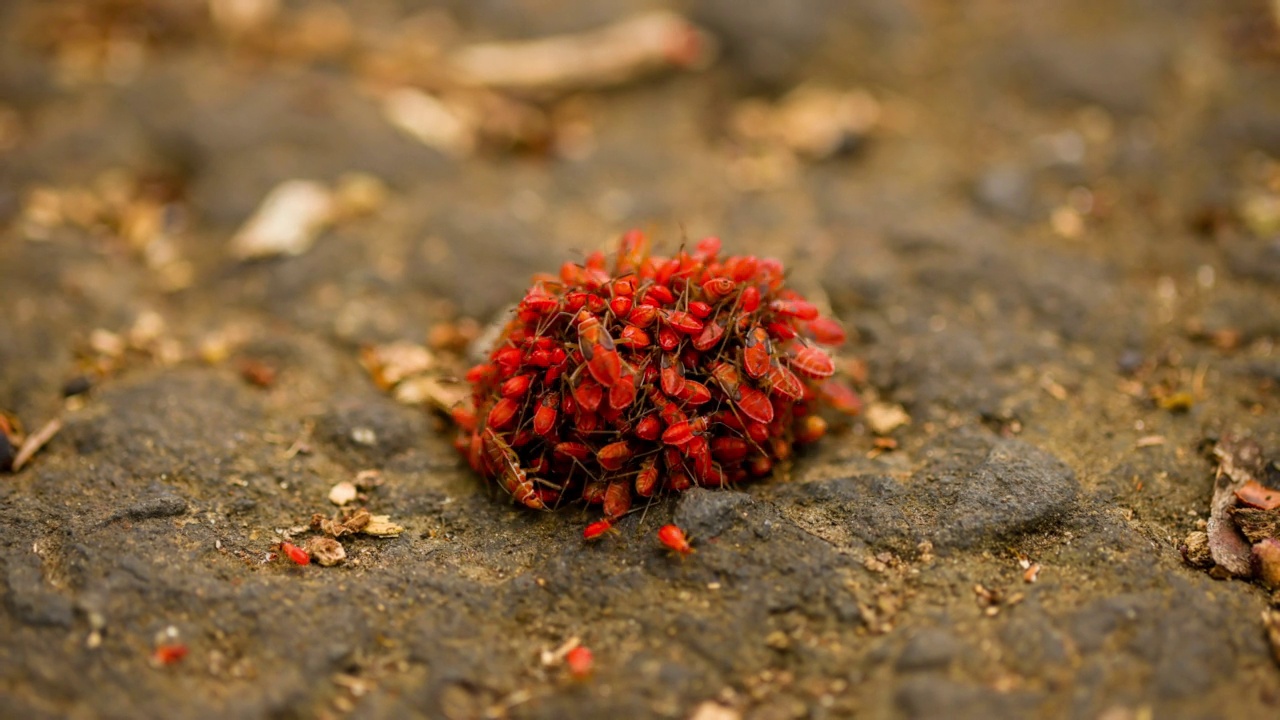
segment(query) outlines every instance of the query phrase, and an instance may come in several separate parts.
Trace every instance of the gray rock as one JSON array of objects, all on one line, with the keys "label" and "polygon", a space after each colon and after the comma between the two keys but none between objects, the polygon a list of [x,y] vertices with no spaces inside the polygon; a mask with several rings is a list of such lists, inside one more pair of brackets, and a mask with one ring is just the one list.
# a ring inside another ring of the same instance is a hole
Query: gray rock
[{"label": "gray rock", "polygon": [[701,488],[695,488],[681,495],[674,514],[674,521],[692,537],[708,539],[721,535],[731,526],[742,519],[743,515],[739,510],[752,503],[750,496],[742,492],[730,491],[718,491]]},{"label": "gray rock", "polygon": [[914,634],[907,642],[894,664],[895,669],[900,672],[913,672],[946,669],[964,650],[964,646],[955,636],[946,630],[936,629],[925,629]]},{"label": "gray rock", "polygon": [[1023,221],[1032,219],[1035,214],[1035,199],[1033,189],[1034,178],[1030,172],[1018,166],[1005,164],[991,167],[980,175],[973,188],[974,199],[980,208],[992,213]]},{"label": "gray rock", "polygon": [[887,477],[856,476],[788,486],[778,493],[780,499],[807,508],[840,525],[869,544],[906,550],[923,540],[930,540],[937,548],[965,548],[1052,528],[1069,518],[1076,505],[1079,486],[1071,469],[1049,453],[1023,442],[974,432],[945,437],[930,453],[937,459],[905,483]]},{"label": "gray rock", "polygon": [[975,438],[971,448],[982,456],[975,465],[959,457],[945,459],[924,473],[922,492],[926,501],[938,508],[937,525],[931,536],[937,546],[970,547],[985,540],[1016,535],[1046,528],[1065,519],[1077,501],[1078,485],[1073,471],[1049,453],[1017,440],[984,437]]},{"label": "gray rock", "polygon": [[316,424],[316,435],[335,456],[352,467],[367,468],[382,468],[396,455],[423,444],[426,434],[425,419],[421,413],[398,404],[386,396],[369,394],[335,399],[330,409],[318,418]]}]

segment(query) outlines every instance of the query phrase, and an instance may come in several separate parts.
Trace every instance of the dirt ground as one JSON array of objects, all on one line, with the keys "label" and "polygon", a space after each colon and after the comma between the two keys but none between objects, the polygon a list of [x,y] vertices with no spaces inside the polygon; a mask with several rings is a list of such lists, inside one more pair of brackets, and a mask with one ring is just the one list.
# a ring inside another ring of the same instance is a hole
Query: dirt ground
[{"label": "dirt ground", "polygon": [[[640,0],[464,2],[286,0],[275,15],[233,21],[195,0],[13,0],[0,6],[0,404],[32,431],[57,416],[65,426],[25,469],[0,479],[0,716],[31,718],[317,717],[1106,718],[1268,717],[1280,714],[1280,672],[1259,620],[1270,593],[1245,581],[1217,581],[1182,564],[1177,543],[1206,519],[1213,474],[1202,445],[1228,431],[1251,435],[1274,455],[1280,446],[1280,32],[1265,0],[693,1],[671,4],[718,40],[715,63],[598,89],[518,97],[542,132],[493,131],[474,148],[431,147],[387,121],[386,88],[436,89],[439,48],[589,30],[654,5]],[[911,423],[887,431],[899,447],[883,453],[867,420],[838,429],[784,472],[733,491],[693,491],[624,518],[618,535],[583,544],[584,508],[542,514],[514,508],[459,461],[442,418],[391,399],[358,364],[361,347],[399,339],[422,343],[432,325],[470,317],[487,323],[519,295],[531,275],[606,244],[630,226],[648,227],[664,246],[715,233],[729,250],[781,256],[799,287],[822,291],[856,336],[843,352],[866,362],[866,401],[904,407]],[[773,103],[804,82],[868,97],[879,112],[832,156],[815,159],[744,139],[734,119],[748,100]],[[298,178],[351,188],[355,172],[369,202],[324,229],[302,255],[243,261],[229,253],[230,239],[278,182]],[[331,569],[268,559],[282,534],[332,510],[329,488],[371,468],[382,476],[363,504],[407,528],[398,538],[344,537],[348,561]],[[595,653],[595,675],[581,682],[541,656],[576,636]],[[672,517],[694,535],[697,553],[683,560],[664,554],[653,532]],[[265,388],[245,380],[246,359],[277,371]],[[156,647],[187,646],[185,659],[158,664]]]}]

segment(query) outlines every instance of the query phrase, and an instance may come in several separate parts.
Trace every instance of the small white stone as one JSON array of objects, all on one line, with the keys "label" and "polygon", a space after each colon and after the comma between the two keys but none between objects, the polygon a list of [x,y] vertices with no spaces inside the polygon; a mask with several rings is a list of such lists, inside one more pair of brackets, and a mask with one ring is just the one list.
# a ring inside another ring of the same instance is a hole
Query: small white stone
[{"label": "small white stone", "polygon": [[334,504],[340,506],[346,505],[356,499],[357,495],[357,488],[351,481],[343,481],[334,485],[331,489],[328,496],[329,500]]}]

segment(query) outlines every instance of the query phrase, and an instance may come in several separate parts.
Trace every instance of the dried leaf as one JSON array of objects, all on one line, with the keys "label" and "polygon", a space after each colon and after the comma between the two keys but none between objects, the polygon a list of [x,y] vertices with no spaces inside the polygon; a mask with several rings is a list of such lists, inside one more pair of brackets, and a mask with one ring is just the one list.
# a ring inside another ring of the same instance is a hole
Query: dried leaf
[{"label": "dried leaf", "polygon": [[1250,480],[1234,491],[1235,496],[1243,503],[1265,510],[1273,510],[1280,507],[1280,491],[1266,488],[1255,480]]},{"label": "dried leaf", "polygon": [[27,437],[12,460],[12,471],[17,472],[46,444],[62,429],[62,423],[60,419],[54,419],[45,424],[41,429]]},{"label": "dried leaf", "polygon": [[705,66],[716,53],[713,39],[680,15],[666,11],[655,11],[638,15],[592,31],[523,41],[484,43],[464,47],[449,59],[461,82],[475,86],[499,89],[535,91],[564,90],[618,85],[667,68],[694,68]]},{"label": "dried leaf", "polygon": [[338,564],[345,560],[347,556],[344,547],[334,539],[323,537],[312,537],[307,541],[306,548],[317,563],[325,567],[330,567]]},{"label": "dried leaf", "polygon": [[1230,514],[1237,526],[1250,541],[1256,543],[1268,538],[1280,539],[1280,512],[1250,507],[1236,507],[1231,510]]},{"label": "dried leaf", "polygon": [[1185,562],[1190,566],[1202,569],[1213,568],[1214,560],[1209,548],[1208,535],[1201,531],[1193,531],[1188,535],[1179,549]]},{"label": "dried leaf", "polygon": [[231,240],[230,251],[233,256],[241,260],[284,255],[298,256],[309,250],[318,234],[333,218],[333,196],[322,184],[312,181],[295,179],[284,182],[274,188],[264,199],[256,212]]},{"label": "dried leaf", "polygon": [[378,537],[397,537],[404,531],[404,527],[390,522],[390,515],[376,515],[370,517],[368,524],[363,528],[362,532],[366,534]]},{"label": "dried leaf", "polygon": [[1215,563],[1231,574],[1240,577],[1248,577],[1253,573],[1252,549],[1229,516],[1229,512],[1237,503],[1235,491],[1253,479],[1252,470],[1261,462],[1262,454],[1260,448],[1253,441],[1228,436],[1221,439],[1215,446],[1213,453],[1219,462],[1219,474],[1216,480],[1207,529],[1210,550]]},{"label": "dried leaf", "polygon": [[1280,589],[1280,540],[1266,539],[1253,546],[1252,553],[1255,575],[1267,589]]}]

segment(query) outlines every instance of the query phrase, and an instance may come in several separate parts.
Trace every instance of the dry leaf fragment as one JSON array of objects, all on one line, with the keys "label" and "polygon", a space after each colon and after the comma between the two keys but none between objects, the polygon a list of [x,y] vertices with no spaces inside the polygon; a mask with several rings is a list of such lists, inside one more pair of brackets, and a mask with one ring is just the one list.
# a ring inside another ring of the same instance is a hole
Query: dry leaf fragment
[{"label": "dry leaf fragment", "polygon": [[911,419],[909,415],[901,405],[877,402],[867,406],[865,418],[869,428],[877,435],[885,435],[902,426],[910,423]]},{"label": "dry leaf fragment", "polygon": [[371,375],[378,386],[384,389],[390,388],[407,378],[427,372],[435,365],[434,355],[424,346],[404,341],[399,341],[365,348],[361,351],[361,363]]},{"label": "dry leaf fragment", "polygon": [[1228,513],[1238,503],[1235,491],[1253,479],[1253,471],[1261,459],[1261,449],[1252,440],[1224,437],[1215,446],[1213,452],[1219,463],[1219,473],[1215,483],[1207,529],[1209,548],[1215,563],[1234,576],[1247,577],[1253,573],[1251,546],[1239,532]]},{"label": "dry leaf fragment", "polygon": [[269,192],[255,213],[230,241],[230,251],[233,256],[242,260],[284,255],[291,256],[301,255],[310,249],[317,235],[332,219],[334,202],[331,192],[318,182],[296,179],[281,183]]},{"label": "dry leaf fragment", "polygon": [[1280,491],[1265,487],[1255,480],[1249,480],[1233,492],[1241,502],[1265,510],[1273,510],[1280,507]]},{"label": "dry leaf fragment", "polygon": [[347,556],[344,547],[334,539],[325,537],[311,537],[306,544],[306,548],[317,563],[325,567],[330,567],[338,564],[345,560]]},{"label": "dry leaf fragment", "polygon": [[1251,542],[1256,543],[1268,538],[1280,539],[1280,512],[1250,507],[1236,507],[1231,510],[1230,514],[1239,529]]},{"label": "dry leaf fragment", "polygon": [[62,423],[60,419],[54,419],[45,424],[41,429],[27,437],[18,450],[12,461],[12,471],[17,472],[46,444],[62,429]]},{"label": "dry leaf fragment", "polygon": [[564,90],[613,86],[668,68],[695,68],[704,66],[715,56],[715,44],[711,37],[681,16],[668,11],[653,11],[634,16],[596,30],[523,41],[484,43],[464,47],[449,59],[460,80],[470,85],[498,89],[536,91]]},{"label": "dry leaf fragment", "polygon": [[471,154],[477,145],[478,122],[464,106],[446,101],[416,88],[402,87],[389,91],[383,99],[383,115],[392,125],[425,145],[451,156],[459,157]]},{"label": "dry leaf fragment", "polygon": [[404,531],[404,527],[391,522],[389,515],[375,515],[370,517],[368,524],[361,530],[365,534],[380,537],[397,537]]}]

